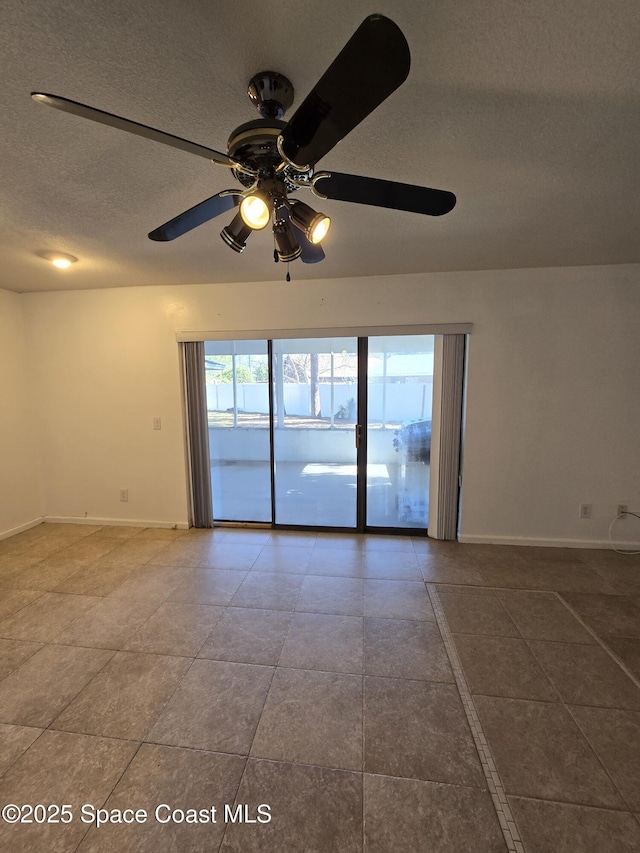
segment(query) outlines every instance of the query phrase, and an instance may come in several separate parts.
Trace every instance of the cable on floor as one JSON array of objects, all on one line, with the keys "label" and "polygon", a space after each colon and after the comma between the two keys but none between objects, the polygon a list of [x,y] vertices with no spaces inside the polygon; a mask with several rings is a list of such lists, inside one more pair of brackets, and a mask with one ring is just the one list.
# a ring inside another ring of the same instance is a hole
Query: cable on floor
[{"label": "cable on floor", "polygon": [[609,541],[613,551],[620,554],[629,555],[640,555],[640,551],[619,550],[612,541],[612,530],[615,523],[625,516],[630,515],[640,519],[640,514],[633,512],[625,511],[620,513],[614,518],[609,527],[608,535]]}]

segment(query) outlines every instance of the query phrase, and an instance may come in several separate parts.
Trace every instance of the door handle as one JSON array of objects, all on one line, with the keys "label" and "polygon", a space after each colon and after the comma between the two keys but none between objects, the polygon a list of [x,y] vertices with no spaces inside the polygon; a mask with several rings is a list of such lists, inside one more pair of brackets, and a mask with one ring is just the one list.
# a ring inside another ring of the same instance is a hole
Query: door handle
[{"label": "door handle", "polygon": [[355,447],[358,449],[361,441],[362,433],[361,435],[362,426],[356,423],[355,428]]}]

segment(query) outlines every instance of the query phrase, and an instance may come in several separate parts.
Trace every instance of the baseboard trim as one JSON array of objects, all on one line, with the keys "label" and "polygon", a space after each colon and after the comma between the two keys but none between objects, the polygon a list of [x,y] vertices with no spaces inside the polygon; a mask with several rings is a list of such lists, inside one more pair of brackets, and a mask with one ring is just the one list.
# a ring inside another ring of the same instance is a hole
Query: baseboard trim
[{"label": "baseboard trim", "polygon": [[189,523],[184,521],[180,522],[171,522],[146,519],[123,519],[117,518],[83,517],[49,516],[44,516],[41,521],[54,524],[60,523],[84,525],[119,526],[145,527],[154,528],[179,529],[189,529]]},{"label": "baseboard trim", "polygon": [[[505,536],[480,535],[468,534],[459,534],[458,539],[459,543],[476,544],[489,544],[546,547],[590,549],[603,549],[612,550],[612,544],[608,539],[596,540],[589,540],[554,538]],[[623,541],[618,540],[613,543],[620,550],[640,550],[640,541],[635,540]]]},{"label": "baseboard trim", "polygon": [[0,532],[0,540],[8,538],[32,528],[42,523],[46,519],[43,517],[39,517],[27,522],[26,522],[13,528]]}]

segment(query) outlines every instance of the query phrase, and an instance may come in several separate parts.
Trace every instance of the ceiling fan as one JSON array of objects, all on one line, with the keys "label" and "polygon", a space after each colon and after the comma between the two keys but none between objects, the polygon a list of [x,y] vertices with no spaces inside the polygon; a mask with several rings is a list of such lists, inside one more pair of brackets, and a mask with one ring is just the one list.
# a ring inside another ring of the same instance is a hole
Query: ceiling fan
[{"label": "ceiling fan", "polygon": [[287,123],[281,119],[294,102],[294,89],[288,79],[275,71],[258,72],[249,82],[248,95],[262,117],[237,127],[229,137],[226,154],[112,114],[54,95],[36,92],[31,95],[36,102],[196,154],[230,169],[241,187],[220,192],[175,217],[149,233],[150,240],[167,242],[238,206],[234,219],[220,232],[225,243],[236,252],[242,252],[251,233],[272,224],[275,246],[273,259],[288,262],[299,258],[306,263],[315,263],[326,257],[320,244],[329,229],[330,218],[301,201],[289,198],[299,189],[308,188],[317,198],[346,201],[437,216],[450,212],[457,201],[452,192],[330,171],[315,171],[316,164],[405,81],[411,64],[408,43],[396,23],[377,13],[366,18]]}]

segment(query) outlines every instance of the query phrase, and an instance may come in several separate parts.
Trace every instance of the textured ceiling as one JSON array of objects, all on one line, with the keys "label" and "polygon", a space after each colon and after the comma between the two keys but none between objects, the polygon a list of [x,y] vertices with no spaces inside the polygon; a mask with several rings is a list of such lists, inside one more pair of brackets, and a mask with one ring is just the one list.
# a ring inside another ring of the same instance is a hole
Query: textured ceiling
[{"label": "textured ceiling", "polygon": [[[284,278],[285,267],[273,264],[271,235],[254,234],[242,256],[231,251],[218,236],[228,217],[223,216],[168,244],[151,243],[148,231],[235,181],[226,169],[186,153],[35,104],[28,95],[33,90],[56,93],[223,151],[234,127],[258,116],[245,94],[249,78],[262,69],[278,70],[291,78],[299,104],[367,14],[378,11],[394,19],[408,37],[413,63],[406,83],[318,164],[323,168],[452,190],[459,199],[450,215],[434,218],[332,201],[321,204],[333,221],[321,265],[291,264],[292,278],[301,279],[435,271],[640,262],[640,77],[639,73],[640,7],[636,0],[455,0],[303,3],[289,0],[231,2],[204,0],[4,0],[0,36],[3,123],[0,129],[0,245],[3,259],[0,288],[23,291]],[[37,255],[46,249],[70,252],[80,259],[69,271],[58,272]]]}]

